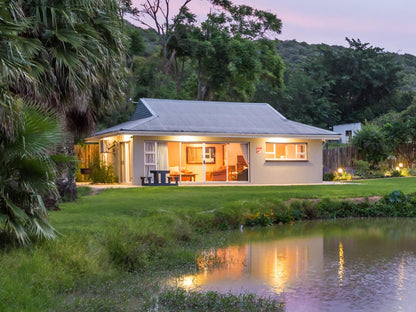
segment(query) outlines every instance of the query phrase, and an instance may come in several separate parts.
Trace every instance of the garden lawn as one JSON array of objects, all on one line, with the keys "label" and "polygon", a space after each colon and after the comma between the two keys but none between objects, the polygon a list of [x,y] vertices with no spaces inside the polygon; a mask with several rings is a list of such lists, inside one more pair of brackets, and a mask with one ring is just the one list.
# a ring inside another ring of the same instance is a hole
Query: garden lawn
[{"label": "garden lawn", "polygon": [[[262,209],[263,203],[285,201],[291,198],[307,199],[312,198],[341,198],[364,197],[387,194],[395,190],[411,193],[416,191],[416,177],[369,180],[346,184],[297,186],[151,187],[106,190],[96,195],[82,197],[75,203],[60,204],[61,211],[50,212],[50,223],[61,233],[57,241],[36,242],[28,248],[16,247],[4,247],[0,254],[0,265],[3,269],[0,273],[0,311],[143,311],[152,310],[156,307],[157,295],[165,290],[159,274],[166,276],[177,270],[184,271],[194,269],[197,250],[227,243],[219,230],[228,226],[241,224],[242,216]],[[168,311],[169,307],[159,306],[159,311]],[[262,311],[258,304],[253,310]],[[205,300],[203,296],[197,300]]]},{"label": "garden lawn", "polygon": [[103,222],[109,218],[132,218],[143,217],[156,212],[162,213],[177,212],[183,214],[207,211],[221,207],[226,203],[239,201],[262,200],[278,200],[285,201],[292,198],[304,199],[321,198],[342,199],[360,197],[382,196],[395,190],[399,190],[405,193],[411,193],[416,192],[416,177],[391,178],[368,180],[361,180],[360,182],[340,184],[277,186],[220,186],[160,187],[150,187],[115,189],[109,189],[93,196],[80,198],[77,203],[65,203],[60,206],[62,211],[51,213],[51,223],[61,232],[71,231],[77,228],[91,227],[92,225]]}]

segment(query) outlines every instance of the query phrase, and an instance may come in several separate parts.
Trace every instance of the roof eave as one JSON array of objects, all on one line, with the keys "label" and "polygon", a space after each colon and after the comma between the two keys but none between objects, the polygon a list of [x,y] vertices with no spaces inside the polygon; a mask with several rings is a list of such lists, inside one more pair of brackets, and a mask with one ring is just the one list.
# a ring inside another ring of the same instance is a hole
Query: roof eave
[{"label": "roof eave", "polygon": [[86,138],[86,142],[93,142],[108,137],[120,135],[126,135],[149,136],[185,136],[222,137],[245,138],[291,138],[310,139],[333,140],[337,140],[341,138],[341,134],[318,134],[314,135],[310,134],[277,134],[267,133],[263,134],[237,133],[220,133],[198,132],[173,132],[151,131],[139,131],[125,130],[121,129],[118,131],[113,131],[105,133],[100,134],[92,137]]}]

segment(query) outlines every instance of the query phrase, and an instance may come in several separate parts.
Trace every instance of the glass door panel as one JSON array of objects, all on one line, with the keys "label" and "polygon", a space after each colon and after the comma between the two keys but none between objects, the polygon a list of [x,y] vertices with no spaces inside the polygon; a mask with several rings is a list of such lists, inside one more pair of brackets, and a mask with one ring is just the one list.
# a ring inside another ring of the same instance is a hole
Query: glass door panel
[{"label": "glass door panel", "polygon": [[246,143],[230,143],[228,147],[228,181],[248,181],[249,159],[248,160],[249,154],[249,145]]},{"label": "glass door panel", "polygon": [[203,182],[204,180],[203,152],[204,147],[202,143],[181,143],[180,168],[180,181],[185,182]]},{"label": "glass door panel", "polygon": [[227,144],[219,144],[205,143],[204,160],[205,158],[205,175],[206,181],[220,181],[224,182],[227,181],[227,176],[228,172],[227,165]]}]

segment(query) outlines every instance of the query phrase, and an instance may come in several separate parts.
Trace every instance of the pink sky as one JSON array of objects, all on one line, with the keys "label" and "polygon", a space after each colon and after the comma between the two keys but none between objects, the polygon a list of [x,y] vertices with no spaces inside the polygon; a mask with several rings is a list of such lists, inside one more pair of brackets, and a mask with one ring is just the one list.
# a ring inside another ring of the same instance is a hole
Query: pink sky
[{"label": "pink sky", "polygon": [[[410,0],[314,0],[233,0],[234,4],[244,4],[276,14],[283,22],[282,32],[277,39],[284,40],[294,39],[311,43],[324,43],[332,45],[346,45],[345,37],[359,39],[363,42],[368,42],[372,45],[383,48],[387,51],[412,54],[416,56],[416,1]],[[209,7],[208,2],[204,0],[192,0],[190,10],[203,18]],[[183,1],[177,0],[170,0],[178,7]],[[138,7],[144,0],[133,0]]]}]

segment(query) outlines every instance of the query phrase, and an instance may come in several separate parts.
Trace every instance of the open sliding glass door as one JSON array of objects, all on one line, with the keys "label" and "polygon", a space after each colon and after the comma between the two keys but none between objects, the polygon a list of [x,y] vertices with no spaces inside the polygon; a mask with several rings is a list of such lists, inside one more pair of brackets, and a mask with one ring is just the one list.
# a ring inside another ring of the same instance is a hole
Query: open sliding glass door
[{"label": "open sliding glass door", "polygon": [[215,143],[181,143],[181,181],[197,182],[222,181],[227,181],[227,161],[226,157],[227,151],[227,144]]},{"label": "open sliding glass door", "polygon": [[[248,181],[249,153],[249,143],[205,143],[199,142],[195,143],[181,142],[167,142],[168,158],[168,166],[171,177],[178,177],[181,182],[211,182]],[[154,161],[154,166],[160,169],[160,157],[155,148],[149,147],[146,153],[147,164],[148,168],[152,167]]]},{"label": "open sliding glass door", "polygon": [[227,162],[227,149],[228,145],[221,143],[204,143],[204,153],[205,177],[205,181],[226,182],[228,173]]}]

